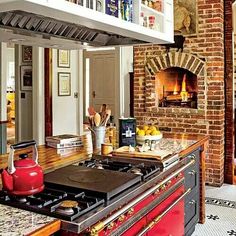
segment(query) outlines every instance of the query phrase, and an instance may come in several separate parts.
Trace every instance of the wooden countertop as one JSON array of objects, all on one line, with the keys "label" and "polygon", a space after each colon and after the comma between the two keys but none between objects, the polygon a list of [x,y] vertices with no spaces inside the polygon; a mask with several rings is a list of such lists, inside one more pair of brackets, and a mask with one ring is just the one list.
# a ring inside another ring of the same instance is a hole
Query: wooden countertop
[{"label": "wooden countertop", "polygon": [[[78,162],[87,159],[88,157],[85,152],[83,148],[76,149],[76,151],[70,152],[66,154],[57,154],[58,150],[54,148],[43,146],[38,146],[39,162],[40,165],[43,169],[45,174],[59,168]],[[4,154],[6,155],[0,155],[0,169],[6,168],[7,166],[7,162],[9,154]],[[16,160],[18,154],[23,152],[31,154],[30,152],[31,150],[32,149],[28,148],[27,149],[15,152]]]}]

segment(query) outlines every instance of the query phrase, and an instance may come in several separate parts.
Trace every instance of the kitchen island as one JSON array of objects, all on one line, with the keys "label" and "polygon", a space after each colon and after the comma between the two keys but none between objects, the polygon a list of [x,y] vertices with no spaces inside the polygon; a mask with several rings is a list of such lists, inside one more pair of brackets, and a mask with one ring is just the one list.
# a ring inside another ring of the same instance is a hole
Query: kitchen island
[{"label": "kitchen island", "polygon": [[[199,221],[203,224],[205,217],[204,197],[205,195],[204,189],[205,181],[205,163],[204,165],[206,147],[208,138],[204,136],[198,135],[191,136],[187,135],[164,135],[164,139],[170,140],[174,140],[179,144],[183,145],[183,148],[179,152],[180,162],[171,168],[167,170],[163,171],[151,179],[146,181],[143,183],[133,187],[129,188],[129,190],[124,192],[116,197],[108,203],[80,217],[72,222],[62,222],[62,229],[77,233],[81,232],[100,221],[105,217],[109,217],[110,213],[115,211],[125,204],[132,201],[135,196],[139,196],[142,192],[146,191],[154,185],[158,187],[163,187],[165,184],[165,180],[168,180],[168,176],[173,173],[177,175],[184,170],[184,166],[189,167],[191,163],[185,162],[185,157],[190,156],[188,155],[197,150],[199,151],[200,171],[199,175],[200,185],[199,187],[200,191],[200,216]],[[58,168],[69,165],[74,164],[88,158],[83,150],[63,157],[57,154],[55,149],[50,148],[41,146],[39,148],[39,157],[40,163],[46,173],[50,172]],[[1,157],[0,162],[1,168],[6,167],[7,155]],[[96,227],[92,229],[97,229],[97,225],[94,226]],[[114,157],[109,157],[113,160],[114,160]],[[171,188],[166,184],[167,188]],[[118,159],[120,157],[115,157]]]}]

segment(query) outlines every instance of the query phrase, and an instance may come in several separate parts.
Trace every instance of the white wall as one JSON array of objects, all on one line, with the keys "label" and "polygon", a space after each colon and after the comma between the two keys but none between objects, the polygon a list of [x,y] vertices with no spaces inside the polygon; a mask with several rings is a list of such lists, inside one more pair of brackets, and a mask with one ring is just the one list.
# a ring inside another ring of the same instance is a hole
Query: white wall
[{"label": "white wall", "polygon": [[129,72],[133,72],[133,47],[131,46],[127,46],[125,47],[121,47],[120,50],[120,96],[120,105],[121,103],[120,110],[121,108],[120,114],[124,116],[125,117],[129,117],[130,115],[130,85]]},{"label": "white wall", "polygon": [[[70,51],[70,68],[57,68],[57,53],[58,51],[54,49],[53,52],[53,65],[52,69],[53,79],[53,99],[52,103],[53,111],[53,135],[63,134],[67,133],[72,134],[79,134],[81,123],[80,125],[79,118],[79,113],[80,109],[79,104],[79,98],[74,98],[74,93],[78,93],[79,89],[79,51]],[[71,73],[71,96],[58,96],[58,72],[67,72]],[[80,96],[80,94],[77,95]],[[82,113],[81,116],[82,118]]]},{"label": "white wall", "polygon": [[33,64],[31,63],[23,63],[22,60],[22,46],[20,45],[16,45],[15,48],[15,57],[16,61],[15,64],[16,81],[15,79],[16,93],[16,125],[16,141],[20,141],[29,140],[33,139],[33,117],[32,115],[33,111],[32,94],[32,90],[22,90],[21,83],[21,72],[22,66],[30,66]]},{"label": "white wall", "polygon": [[5,56],[7,53],[7,44],[5,43],[0,43],[0,121],[6,121],[7,119],[7,112],[6,99],[7,75],[7,59],[6,61]]}]

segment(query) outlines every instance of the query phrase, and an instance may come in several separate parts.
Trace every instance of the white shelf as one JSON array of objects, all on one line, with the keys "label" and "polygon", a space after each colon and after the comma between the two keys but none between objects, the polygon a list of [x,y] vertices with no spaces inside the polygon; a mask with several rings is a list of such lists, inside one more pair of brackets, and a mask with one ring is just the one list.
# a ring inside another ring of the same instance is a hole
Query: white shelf
[{"label": "white shelf", "polygon": [[[146,43],[151,43],[160,44],[173,42],[173,23],[172,23],[172,28],[168,27],[168,32],[163,33],[164,31],[160,32],[140,26],[138,20],[139,12],[135,12],[134,14],[136,18],[135,23],[131,23],[103,13],[95,11],[73,3],[62,0],[0,0],[0,12],[18,11],[32,15],[44,19],[51,19],[56,21],[54,22],[61,22],[81,26],[101,33],[109,38],[107,45],[97,45],[100,46],[123,45],[127,44]],[[135,1],[134,5],[134,9],[138,7],[140,9],[141,2]],[[17,33],[21,33],[20,29],[18,29]],[[3,32],[1,32],[0,39],[1,41],[1,36]],[[36,40],[40,40],[39,36]],[[41,39],[45,40],[45,36]],[[166,1],[173,1],[171,0],[163,0]],[[139,4],[136,7],[135,4]],[[77,41],[77,47],[79,45]],[[30,32],[31,34],[35,32]],[[35,39],[35,35],[33,35]]]}]

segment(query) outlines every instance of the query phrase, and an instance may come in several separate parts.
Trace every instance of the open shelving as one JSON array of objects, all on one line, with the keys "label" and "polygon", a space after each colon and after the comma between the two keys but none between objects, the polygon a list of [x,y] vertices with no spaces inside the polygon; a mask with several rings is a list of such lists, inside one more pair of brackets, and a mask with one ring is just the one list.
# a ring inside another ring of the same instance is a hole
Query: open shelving
[{"label": "open shelving", "polygon": [[[7,28],[9,34],[9,29],[13,29],[18,34],[26,35],[26,31],[30,32],[30,36],[35,37],[35,35],[43,35],[42,40],[55,38],[59,40],[71,40],[76,42],[76,47],[80,46],[84,47],[85,43],[92,46],[129,45],[136,44],[153,43],[160,44],[173,42],[173,0],[163,0],[163,13],[156,12],[156,16],[160,25],[160,30],[155,30],[144,27],[140,25],[140,13],[144,8],[141,3],[141,0],[137,1],[133,1],[133,22],[127,22],[123,20],[76,4],[65,0],[0,0],[0,28]],[[57,31],[52,27],[56,26],[65,25],[65,30],[58,35]],[[26,25],[22,24],[18,24],[17,20],[21,20],[25,18],[28,20]],[[150,12],[150,14],[154,14],[153,9],[146,7],[144,12]],[[38,28],[33,24],[38,21],[43,25]],[[37,36],[37,40],[42,39]],[[32,21],[32,25],[28,24]]]}]

